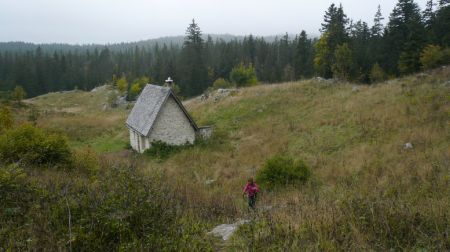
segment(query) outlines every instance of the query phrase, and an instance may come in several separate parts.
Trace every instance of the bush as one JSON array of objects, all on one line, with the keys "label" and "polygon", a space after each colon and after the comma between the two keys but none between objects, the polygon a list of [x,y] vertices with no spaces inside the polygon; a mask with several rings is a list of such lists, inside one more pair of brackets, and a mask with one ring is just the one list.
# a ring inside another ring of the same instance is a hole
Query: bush
[{"label": "bush", "polygon": [[435,45],[427,45],[423,50],[421,54],[420,59],[422,66],[425,69],[432,69],[445,64],[449,63],[450,56],[449,49],[443,49],[439,46]]},{"label": "bush", "polygon": [[143,152],[148,156],[162,160],[166,159],[171,155],[187,147],[191,146],[191,145],[187,143],[184,145],[177,146],[175,145],[171,145],[161,141],[155,141],[151,143],[151,147]]},{"label": "bush", "polygon": [[79,150],[73,152],[72,158],[72,161],[73,167],[76,171],[80,171],[91,175],[95,174],[99,171],[100,167],[100,160],[98,155],[95,151],[90,148],[87,148]]},{"label": "bush", "polygon": [[[34,219],[29,219],[29,212],[34,213],[33,204],[40,199],[42,195],[34,184],[30,182],[25,171],[16,164],[11,164],[6,166],[0,165],[0,247],[0,251],[17,251],[26,250],[26,245],[25,240],[30,238],[30,234],[26,232],[24,227],[29,228]],[[18,239],[18,233],[25,237],[21,239]]]},{"label": "bush", "polygon": [[230,73],[230,80],[234,83],[239,87],[247,86],[251,86],[257,84],[257,79],[255,71],[252,65],[246,66],[242,63],[237,66],[234,67]]},{"label": "bush", "polygon": [[[11,164],[4,167],[0,165],[0,196],[2,208],[8,209],[8,206],[12,208],[21,206],[20,202],[24,201],[30,197],[26,197],[28,190],[28,184],[26,180],[27,176],[22,168],[15,164]],[[0,211],[0,215],[4,212]],[[10,212],[14,212],[11,209]]]},{"label": "bush", "polygon": [[34,185],[33,180],[41,178],[29,176],[15,164],[5,167],[0,166],[0,251],[22,251],[32,248],[39,251],[104,251],[108,250],[119,251],[164,251],[197,250],[211,251],[210,245],[205,239],[206,226],[192,218],[182,216],[181,205],[178,195],[163,182],[163,173],[154,172],[150,175],[139,173],[135,166],[127,166],[115,165],[103,170],[94,181],[85,180],[79,173],[61,172],[58,180],[45,178]]},{"label": "bush", "polygon": [[128,87],[128,82],[125,76],[122,77],[116,81],[116,84],[117,88],[121,94],[123,94],[127,91]]},{"label": "bush", "polygon": [[233,87],[232,83],[231,83],[228,81],[222,78],[219,78],[215,80],[212,87],[213,87],[214,90],[220,89],[220,88],[224,89],[231,88]]},{"label": "bush", "polygon": [[111,108],[114,108],[118,106],[117,101],[117,95],[115,91],[112,91],[108,94],[107,103]]},{"label": "bush", "polygon": [[9,107],[5,106],[0,106],[0,133],[11,128],[13,124],[13,118],[12,113]]},{"label": "bush", "polygon": [[266,161],[265,165],[258,172],[256,178],[257,181],[269,189],[289,185],[297,185],[306,182],[310,176],[310,170],[303,161],[299,160],[297,161],[289,157],[275,156]]},{"label": "bush", "polygon": [[16,86],[11,93],[11,98],[15,101],[20,104],[22,100],[26,98],[27,95],[25,91],[22,86]]},{"label": "bush", "polygon": [[386,75],[385,73],[378,63],[376,63],[372,66],[370,74],[370,79],[372,83],[375,83],[383,81],[386,79]]},{"label": "bush", "polygon": [[66,138],[58,134],[44,132],[43,130],[27,124],[25,124],[17,128],[8,130],[0,138],[0,160],[6,163],[22,162],[31,165],[48,165],[63,164],[69,162],[71,154]]},{"label": "bush", "polygon": [[137,83],[136,83],[131,86],[129,95],[131,100],[137,99],[136,98],[140,93],[142,90],[141,86]]}]

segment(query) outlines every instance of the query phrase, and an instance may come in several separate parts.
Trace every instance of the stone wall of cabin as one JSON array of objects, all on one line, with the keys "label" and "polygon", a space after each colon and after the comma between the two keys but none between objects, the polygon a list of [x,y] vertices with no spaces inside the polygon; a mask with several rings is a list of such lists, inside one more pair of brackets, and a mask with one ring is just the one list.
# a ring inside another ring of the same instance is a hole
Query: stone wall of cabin
[{"label": "stone wall of cabin", "polygon": [[195,139],[196,133],[194,129],[189,120],[181,109],[176,102],[173,97],[170,96],[162,108],[150,132],[149,136],[146,140],[146,147],[149,149],[151,142],[160,140],[169,144],[174,145],[181,145],[187,143],[194,143]]},{"label": "stone wall of cabin", "polygon": [[143,137],[138,133],[132,129],[129,129],[130,137],[130,144],[133,149],[139,152],[143,152],[141,145]]},{"label": "stone wall of cabin", "polygon": [[130,136],[130,144],[132,148],[138,152],[142,153],[151,146],[151,142],[156,141],[162,141],[172,145],[180,145],[188,143],[193,144],[196,137],[196,133],[189,120],[176,102],[173,97],[169,97],[165,104],[163,106],[152,128],[148,137],[143,136],[137,132],[130,128],[129,130]]}]

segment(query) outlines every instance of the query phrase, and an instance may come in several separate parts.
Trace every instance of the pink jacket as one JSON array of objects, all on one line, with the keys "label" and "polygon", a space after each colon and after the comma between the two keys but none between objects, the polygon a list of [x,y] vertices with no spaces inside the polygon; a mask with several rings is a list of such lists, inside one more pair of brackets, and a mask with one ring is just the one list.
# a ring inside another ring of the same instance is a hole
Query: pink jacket
[{"label": "pink jacket", "polygon": [[243,192],[247,194],[249,198],[253,196],[257,193],[259,192],[259,188],[256,183],[252,183],[254,184],[247,183],[245,187],[244,188]]}]

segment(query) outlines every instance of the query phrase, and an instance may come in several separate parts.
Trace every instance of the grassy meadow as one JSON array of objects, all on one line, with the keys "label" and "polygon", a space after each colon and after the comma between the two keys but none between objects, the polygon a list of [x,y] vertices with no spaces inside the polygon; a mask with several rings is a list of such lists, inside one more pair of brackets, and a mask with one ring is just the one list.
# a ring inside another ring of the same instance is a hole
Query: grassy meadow
[{"label": "grassy meadow", "polygon": [[[107,87],[94,92],[76,91],[43,95],[26,101],[26,107],[17,113],[18,120],[26,120],[27,109],[36,108],[39,112],[37,126],[66,134],[74,150],[92,149],[101,171],[94,176],[74,171],[32,171],[35,182],[51,184],[80,183],[78,187],[101,191],[102,172],[118,164],[133,165],[142,182],[156,180],[168,187],[178,208],[179,224],[187,229],[178,232],[187,236],[178,249],[238,251],[245,250],[279,251],[294,250],[410,250],[439,251],[450,250],[450,66],[439,69],[374,85],[355,85],[348,83],[337,83],[316,79],[272,85],[262,85],[241,89],[227,97],[202,101],[198,97],[184,102],[188,110],[199,125],[214,125],[215,131],[212,138],[180,151],[163,160],[135,154],[127,149],[128,137],[125,121],[130,109],[124,106],[103,109],[111,90]],[[253,177],[269,157],[279,154],[305,161],[313,174],[307,184],[270,191],[263,188],[254,213],[249,213],[241,191],[248,177]],[[240,218],[253,220],[242,227],[231,239],[225,242],[205,234],[218,224],[233,222]],[[57,244],[53,248],[68,249],[67,232],[47,235],[54,238],[43,244]],[[144,243],[136,243],[132,249],[145,248]],[[411,143],[414,148],[405,148],[405,143]],[[77,204],[76,196],[71,203]],[[159,232],[155,229],[146,232]]]},{"label": "grassy meadow", "polygon": [[73,146],[78,148],[89,146],[99,152],[111,152],[123,150],[128,145],[128,133],[125,129],[125,121],[129,111],[124,107],[120,107],[113,109],[109,108],[108,103],[108,97],[113,90],[107,86],[102,86],[97,91],[87,92],[78,90],[66,92],[56,92],[36,97],[25,102],[31,104],[39,111],[38,126],[62,132],[69,137]]}]

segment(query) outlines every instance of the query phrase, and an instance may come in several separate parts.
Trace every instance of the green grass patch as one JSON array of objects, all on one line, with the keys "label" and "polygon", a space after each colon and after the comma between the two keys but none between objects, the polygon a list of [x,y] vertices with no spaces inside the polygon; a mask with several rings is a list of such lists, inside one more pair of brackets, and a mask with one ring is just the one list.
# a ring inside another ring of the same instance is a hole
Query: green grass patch
[{"label": "green grass patch", "polygon": [[76,148],[81,148],[89,146],[94,150],[101,153],[114,152],[120,151],[126,149],[129,142],[128,138],[126,137],[124,133],[119,133],[115,135],[107,134],[85,141],[74,141],[72,145]]}]

